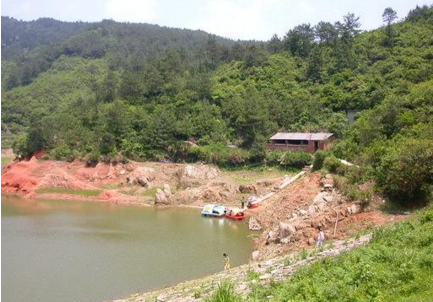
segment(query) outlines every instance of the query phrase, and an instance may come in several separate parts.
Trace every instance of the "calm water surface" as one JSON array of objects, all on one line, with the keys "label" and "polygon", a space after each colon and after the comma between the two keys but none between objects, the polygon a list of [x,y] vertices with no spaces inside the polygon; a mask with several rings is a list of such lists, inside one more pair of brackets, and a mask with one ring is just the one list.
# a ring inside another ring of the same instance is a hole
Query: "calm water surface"
[{"label": "calm water surface", "polygon": [[134,293],[146,291],[202,276],[222,270],[223,266],[222,253],[228,252],[234,266],[246,263],[252,250],[252,243],[248,236],[248,229],[245,223],[219,219],[202,218],[197,209],[171,208],[160,209],[86,202],[25,200],[15,197],[3,195],[1,203],[1,235],[2,241],[1,290],[2,302],[24,301],[29,302],[84,302],[104,301],[127,296]]}]

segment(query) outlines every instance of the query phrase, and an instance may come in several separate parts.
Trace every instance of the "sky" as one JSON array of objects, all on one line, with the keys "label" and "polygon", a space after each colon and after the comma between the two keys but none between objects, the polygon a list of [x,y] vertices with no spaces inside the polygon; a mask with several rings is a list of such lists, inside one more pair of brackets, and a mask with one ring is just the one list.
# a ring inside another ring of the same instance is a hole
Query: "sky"
[{"label": "sky", "polygon": [[282,37],[295,26],[304,23],[316,24],[321,21],[335,22],[341,20],[348,12],[352,12],[359,16],[363,31],[377,28],[383,24],[382,15],[385,8],[391,7],[396,11],[399,18],[405,17],[409,11],[417,5],[433,5],[433,0],[283,0],[186,0],[182,1],[170,0],[1,0],[1,15],[28,21],[44,17],[49,17],[63,21],[85,21],[92,22],[104,19],[112,19],[116,21],[148,23],[180,28],[199,29],[221,36],[233,39],[252,40],[269,40],[274,33]]}]

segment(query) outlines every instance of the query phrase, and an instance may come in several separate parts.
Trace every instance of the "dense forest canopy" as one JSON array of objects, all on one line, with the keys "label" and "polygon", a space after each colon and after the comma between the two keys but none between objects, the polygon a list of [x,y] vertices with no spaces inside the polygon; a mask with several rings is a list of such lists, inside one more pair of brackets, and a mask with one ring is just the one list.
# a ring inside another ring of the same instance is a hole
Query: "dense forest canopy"
[{"label": "dense forest canopy", "polygon": [[[109,20],[96,23],[70,23],[47,19],[28,22],[2,16],[2,133],[16,136],[14,147],[17,152],[27,155],[40,148],[46,149],[52,157],[60,159],[113,157],[119,154],[137,160],[171,157],[175,161],[201,159],[218,163],[228,156],[230,163],[260,162],[271,159],[264,147],[270,135],[277,131],[324,131],[336,133],[338,140],[332,152],[335,156],[353,161],[363,167],[356,181],[374,180],[383,192],[393,197],[407,198],[428,192],[433,180],[433,7],[415,7],[403,21],[396,22],[398,15],[391,7],[383,12],[383,27],[364,33],[357,15],[349,13],[335,23],[302,24],[289,30],[284,37],[273,36],[266,42],[229,40],[199,31],[161,27],[156,25],[120,23]],[[348,111],[357,112],[355,123],[350,124],[346,116]],[[228,142],[240,148],[227,150]],[[197,143],[200,147],[193,147],[185,141]]]}]

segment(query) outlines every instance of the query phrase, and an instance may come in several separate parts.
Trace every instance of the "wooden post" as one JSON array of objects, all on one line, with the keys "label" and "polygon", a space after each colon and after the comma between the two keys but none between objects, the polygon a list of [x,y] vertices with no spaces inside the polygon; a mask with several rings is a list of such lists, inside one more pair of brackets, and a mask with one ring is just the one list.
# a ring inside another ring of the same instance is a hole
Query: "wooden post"
[{"label": "wooden post", "polygon": [[334,232],[333,236],[334,238],[336,237],[336,233],[339,219],[339,211],[336,210],[337,214],[336,222],[334,228]]}]

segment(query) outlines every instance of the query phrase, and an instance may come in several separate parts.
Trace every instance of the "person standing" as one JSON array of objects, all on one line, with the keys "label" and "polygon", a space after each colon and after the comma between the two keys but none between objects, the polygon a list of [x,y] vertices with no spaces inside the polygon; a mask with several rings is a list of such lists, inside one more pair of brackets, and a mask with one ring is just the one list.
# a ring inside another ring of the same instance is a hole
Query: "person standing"
[{"label": "person standing", "polygon": [[322,228],[319,228],[319,232],[317,240],[316,247],[318,247],[322,246],[325,239],[325,234]]},{"label": "person standing", "polygon": [[225,253],[223,254],[224,260],[224,270],[226,271],[230,270],[231,265],[229,256],[227,256],[229,255]]}]

